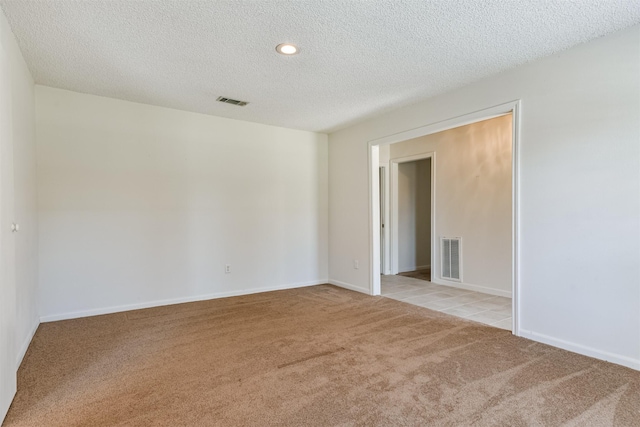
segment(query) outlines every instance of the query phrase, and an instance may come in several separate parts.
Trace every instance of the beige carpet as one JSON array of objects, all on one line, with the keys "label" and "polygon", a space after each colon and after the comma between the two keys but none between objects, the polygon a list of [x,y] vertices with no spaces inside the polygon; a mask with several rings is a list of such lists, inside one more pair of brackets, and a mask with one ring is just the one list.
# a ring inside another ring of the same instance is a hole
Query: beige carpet
[{"label": "beige carpet", "polygon": [[419,270],[406,272],[398,273],[398,275],[418,279],[420,280],[431,281],[431,270],[429,269],[422,269],[424,270]]},{"label": "beige carpet", "polygon": [[638,426],[640,422],[640,372],[588,358],[512,336],[509,332],[481,325],[383,297],[372,297],[326,285],[307,288],[163,307],[41,325],[19,371],[19,391],[4,425],[9,426],[384,426],[560,426]]}]

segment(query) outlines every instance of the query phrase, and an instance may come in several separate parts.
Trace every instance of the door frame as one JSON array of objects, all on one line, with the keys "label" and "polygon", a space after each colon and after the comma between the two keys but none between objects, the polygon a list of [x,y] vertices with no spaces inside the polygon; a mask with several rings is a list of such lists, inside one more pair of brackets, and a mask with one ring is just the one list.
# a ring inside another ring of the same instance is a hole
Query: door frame
[{"label": "door frame", "polygon": [[381,223],[380,232],[380,264],[381,274],[387,271],[388,257],[386,252],[388,243],[387,232],[389,225],[386,202],[387,196],[387,166],[381,163],[379,167],[379,177],[380,183],[379,188],[379,192],[381,199],[379,202]]},{"label": "door frame", "polygon": [[[512,333],[517,336],[521,335],[520,328],[520,276],[519,272],[520,258],[519,240],[520,208],[519,190],[520,146],[521,100],[518,99],[445,120],[368,141],[369,214],[369,239],[370,271],[369,290],[371,295],[380,295],[380,247],[379,182],[379,146],[391,144],[444,131],[512,113],[512,246],[511,250],[512,264],[511,280],[512,284]],[[432,241],[437,240],[437,236],[432,236]]]},{"label": "door frame", "polygon": [[435,227],[435,206],[436,200],[435,195],[436,187],[435,182],[436,178],[435,169],[436,152],[427,152],[400,158],[390,159],[390,173],[391,177],[390,188],[390,221],[391,225],[390,230],[391,275],[399,274],[399,207],[398,174],[399,164],[417,161],[427,159],[431,160],[430,176],[431,198],[430,202],[431,220],[430,264],[433,272],[435,250],[438,248],[434,245]]}]

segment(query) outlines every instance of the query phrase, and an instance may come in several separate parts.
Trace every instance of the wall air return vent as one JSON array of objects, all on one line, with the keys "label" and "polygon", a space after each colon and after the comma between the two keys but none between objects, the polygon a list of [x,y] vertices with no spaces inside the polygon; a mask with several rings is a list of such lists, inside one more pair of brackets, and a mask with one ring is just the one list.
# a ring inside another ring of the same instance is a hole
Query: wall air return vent
[{"label": "wall air return vent", "polygon": [[229,104],[240,106],[246,106],[249,102],[237,100],[221,96],[217,98],[217,101]]},{"label": "wall air return vent", "polygon": [[441,237],[441,278],[456,281],[462,281],[462,239],[458,237],[449,238],[445,237]]}]

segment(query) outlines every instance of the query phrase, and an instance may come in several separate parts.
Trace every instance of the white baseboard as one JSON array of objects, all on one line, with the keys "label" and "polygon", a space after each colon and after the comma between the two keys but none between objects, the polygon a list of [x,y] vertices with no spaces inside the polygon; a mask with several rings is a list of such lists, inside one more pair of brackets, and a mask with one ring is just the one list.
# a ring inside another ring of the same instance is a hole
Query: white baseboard
[{"label": "white baseboard", "polygon": [[243,290],[225,292],[185,297],[153,301],[142,303],[130,304],[64,313],[43,316],[39,319],[42,323],[79,318],[134,310],[161,306],[184,303],[238,296],[281,290],[292,289],[329,283],[327,279],[262,288],[255,288]]},{"label": "white baseboard", "polygon": [[30,344],[36,332],[39,325],[40,325],[40,321],[36,320],[35,324],[32,328],[28,335],[25,339],[19,350],[17,357],[16,364],[16,370],[19,369],[22,362]]},{"label": "white baseboard", "polygon": [[520,329],[517,335],[521,337],[549,345],[569,351],[609,362],[624,366],[636,370],[640,370],[640,359],[636,359],[600,350],[590,347],[570,342],[543,334],[541,334],[531,331]]},{"label": "white baseboard", "polygon": [[367,288],[363,288],[355,285],[340,281],[331,279],[329,279],[328,283],[336,286],[344,288],[350,290],[362,293],[369,295],[371,294],[369,289]]},{"label": "white baseboard", "polygon": [[482,293],[505,297],[510,298],[512,297],[512,291],[506,291],[467,283],[457,282],[452,282],[432,277],[431,282],[441,285],[446,286],[479,292]]},{"label": "white baseboard", "polygon": [[417,271],[429,269],[432,267],[429,265],[422,265],[420,266],[415,266],[404,268],[399,270],[399,273],[403,273]]}]

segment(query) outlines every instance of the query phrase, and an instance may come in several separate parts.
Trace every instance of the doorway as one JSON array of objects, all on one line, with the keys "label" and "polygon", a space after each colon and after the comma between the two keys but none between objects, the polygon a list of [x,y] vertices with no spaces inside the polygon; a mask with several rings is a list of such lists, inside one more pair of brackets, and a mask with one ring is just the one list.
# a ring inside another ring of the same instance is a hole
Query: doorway
[{"label": "doorway", "polygon": [[434,165],[435,153],[432,152],[413,156],[391,159],[391,208],[392,224],[391,234],[392,274],[399,274],[424,280],[431,280],[430,274],[434,249],[432,239],[435,229],[433,221],[435,217],[434,208],[435,182]]},{"label": "doorway", "polygon": [[[518,132],[519,100],[509,103],[468,114],[463,116],[375,140],[369,143],[371,166],[378,166],[378,150],[380,146],[393,144],[422,137],[504,116],[510,125],[509,136],[508,168],[510,173],[507,192],[510,196],[506,210],[507,220],[501,222],[506,225],[509,234],[508,241],[502,251],[502,260],[506,255],[507,267],[500,269],[492,269],[490,265],[483,268],[487,271],[501,270],[506,282],[502,289],[494,290],[488,289],[491,294],[486,298],[495,300],[492,309],[509,315],[510,330],[515,334],[519,335],[518,324],[518,175]],[[442,256],[442,243],[458,248],[464,253],[471,253],[478,239],[457,237],[455,228],[444,232],[442,223],[436,234],[432,227],[431,264],[434,281],[432,285],[446,285],[449,292],[460,299],[464,293],[470,298],[475,296],[476,291],[484,294],[485,288],[460,278],[443,277],[441,269],[442,259],[434,259]],[[371,201],[375,200],[376,212],[372,212],[371,218],[372,230],[378,232],[371,239],[372,258],[378,258],[382,254],[379,246],[382,242],[379,227],[379,173],[371,178]],[[391,236],[390,240],[391,252],[391,273],[397,273],[403,270],[400,260],[401,256],[395,254],[394,246],[399,235],[395,222],[397,216],[392,205],[390,219]],[[377,259],[372,263],[371,290],[372,295],[380,295],[380,265]],[[479,211],[463,208],[440,212],[440,221],[461,212],[472,220]],[[470,187],[483,182],[484,165],[478,165],[479,174],[467,176],[463,183]],[[391,185],[390,190],[393,198],[395,166],[405,162],[392,160],[390,164]],[[465,267],[462,271],[471,271],[474,260],[465,258]],[[436,197],[434,184],[432,209],[435,210]],[[481,243],[491,242],[491,238],[482,238]],[[445,169],[449,162],[443,161],[440,167]],[[441,178],[447,175],[440,172],[440,181],[447,182]],[[405,158],[406,162],[418,159]],[[434,160],[432,171],[436,169]],[[434,215],[433,224],[438,219]]]},{"label": "doorway", "polygon": [[396,188],[398,193],[398,274],[425,281],[431,280],[431,184],[431,158],[423,159],[398,164],[398,180]]}]

